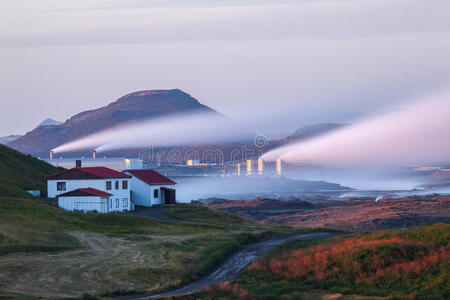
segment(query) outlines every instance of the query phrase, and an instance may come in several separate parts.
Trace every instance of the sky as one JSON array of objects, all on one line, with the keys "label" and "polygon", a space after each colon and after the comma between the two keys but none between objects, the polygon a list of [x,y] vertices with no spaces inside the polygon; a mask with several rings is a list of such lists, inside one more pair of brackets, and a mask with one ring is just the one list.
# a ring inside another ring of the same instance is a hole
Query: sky
[{"label": "sky", "polygon": [[262,133],[290,132],[303,125],[325,122],[350,122],[450,86],[450,0],[233,0],[223,1],[209,0],[39,0],[0,0],[0,135],[23,134],[48,117],[62,121],[82,111],[104,106],[125,94],[139,90],[180,88],[201,102],[239,121],[252,130]]}]

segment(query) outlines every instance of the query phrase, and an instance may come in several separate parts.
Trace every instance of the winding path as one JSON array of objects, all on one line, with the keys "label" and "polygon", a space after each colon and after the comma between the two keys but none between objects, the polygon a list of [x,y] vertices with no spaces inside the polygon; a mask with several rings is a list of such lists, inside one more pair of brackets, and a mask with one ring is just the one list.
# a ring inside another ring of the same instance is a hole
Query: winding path
[{"label": "winding path", "polygon": [[229,257],[213,271],[207,275],[180,288],[166,292],[157,294],[139,295],[131,295],[119,297],[116,299],[125,300],[139,300],[157,298],[184,294],[198,290],[206,286],[236,279],[241,271],[252,262],[277,246],[282,244],[287,241],[296,239],[317,238],[332,236],[332,233],[302,233],[304,234],[299,234],[280,237],[247,245],[243,247]]}]

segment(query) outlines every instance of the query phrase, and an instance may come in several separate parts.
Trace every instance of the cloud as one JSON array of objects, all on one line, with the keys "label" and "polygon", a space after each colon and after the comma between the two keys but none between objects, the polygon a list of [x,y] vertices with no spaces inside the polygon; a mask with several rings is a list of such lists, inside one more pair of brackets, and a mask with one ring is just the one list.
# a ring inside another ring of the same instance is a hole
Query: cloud
[{"label": "cloud", "polygon": [[[57,45],[154,43],[215,40],[282,39],[288,38],[305,39],[317,38],[322,39],[375,37],[379,36],[404,34],[418,32],[450,32],[450,19],[446,16],[450,8],[450,2],[443,0],[399,0],[395,1],[377,0],[367,1],[284,1],[280,2],[266,1],[232,1],[222,5],[217,1],[195,1],[191,2],[171,1],[167,2],[155,1],[148,2],[133,1],[117,6],[114,2],[104,1],[96,6],[83,1],[81,5],[71,1],[47,1],[47,9],[19,14],[15,9],[11,15],[4,15],[0,22],[3,32],[0,36],[0,47],[13,47]],[[16,7],[30,7],[20,0]],[[61,11],[53,10],[60,7]]]}]

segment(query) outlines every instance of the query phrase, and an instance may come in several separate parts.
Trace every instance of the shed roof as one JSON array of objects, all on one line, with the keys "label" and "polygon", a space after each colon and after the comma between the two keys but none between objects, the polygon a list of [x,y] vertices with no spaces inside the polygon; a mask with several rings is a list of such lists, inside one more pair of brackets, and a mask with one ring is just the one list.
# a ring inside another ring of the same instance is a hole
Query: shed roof
[{"label": "shed roof", "polygon": [[112,194],[99,190],[92,188],[81,188],[71,191],[58,195],[58,197],[73,196],[81,196],[85,197],[94,196],[112,196]]},{"label": "shed roof", "polygon": [[79,168],[74,168],[57,173],[48,177],[47,176],[47,180],[71,180],[94,179],[107,179],[126,178],[130,178],[132,177],[121,172],[116,171],[112,169],[104,167],[81,167]]},{"label": "shed roof", "polygon": [[132,175],[136,177],[142,181],[150,185],[172,185],[176,184],[176,182],[157,172],[153,170],[146,170],[140,169],[138,170],[125,170],[124,172]]}]

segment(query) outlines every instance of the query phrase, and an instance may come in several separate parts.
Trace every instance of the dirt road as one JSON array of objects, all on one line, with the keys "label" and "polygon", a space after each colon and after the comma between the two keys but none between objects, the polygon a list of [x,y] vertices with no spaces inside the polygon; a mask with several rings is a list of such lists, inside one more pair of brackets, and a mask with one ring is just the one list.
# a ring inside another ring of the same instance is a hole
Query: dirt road
[{"label": "dirt road", "polygon": [[130,295],[116,298],[122,300],[136,300],[151,299],[175,295],[179,295],[195,291],[206,286],[236,279],[241,271],[252,262],[277,246],[282,244],[287,241],[296,239],[317,238],[321,238],[333,235],[329,233],[302,233],[304,234],[291,235],[272,239],[247,245],[229,257],[212,272],[196,281],[195,281],[175,290],[157,294],[141,295]]}]

